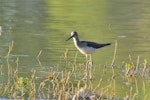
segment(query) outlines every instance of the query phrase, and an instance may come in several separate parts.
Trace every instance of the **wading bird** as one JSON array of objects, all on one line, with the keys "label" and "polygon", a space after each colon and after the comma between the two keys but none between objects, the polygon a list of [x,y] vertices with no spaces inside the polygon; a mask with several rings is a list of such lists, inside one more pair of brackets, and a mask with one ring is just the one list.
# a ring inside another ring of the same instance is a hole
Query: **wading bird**
[{"label": "wading bird", "polygon": [[[73,38],[74,44],[77,49],[83,54],[86,56],[86,66],[87,72],[85,77],[86,77],[87,80],[89,74],[91,80],[92,79],[93,79],[91,70],[92,64],[91,54],[96,51],[103,47],[110,45],[112,44],[110,43],[100,44],[98,43],[86,41],[80,41],[78,35],[78,33],[74,31],[72,33],[71,31],[71,36],[65,41],[71,40],[69,39]],[[90,60],[88,62],[88,54],[90,56]]]},{"label": "wading bird", "polygon": [[86,62],[87,60],[88,54],[90,57],[90,61],[91,59],[91,54],[96,51],[103,47],[110,45],[111,45],[111,43],[101,44],[93,42],[85,41],[80,41],[78,35],[79,34],[75,31],[73,31],[72,33],[71,31],[71,36],[65,41],[71,40],[69,39],[73,38],[74,44],[77,49],[83,54],[86,56]]}]

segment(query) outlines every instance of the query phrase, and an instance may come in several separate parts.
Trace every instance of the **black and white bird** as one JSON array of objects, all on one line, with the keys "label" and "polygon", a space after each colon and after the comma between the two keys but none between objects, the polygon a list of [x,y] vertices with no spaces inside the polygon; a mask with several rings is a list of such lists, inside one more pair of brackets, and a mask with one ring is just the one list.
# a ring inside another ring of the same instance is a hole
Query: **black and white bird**
[{"label": "black and white bird", "polygon": [[103,47],[110,45],[111,45],[111,43],[101,44],[93,42],[87,41],[80,41],[79,36],[78,38],[78,33],[76,31],[72,31],[74,32],[71,32],[71,36],[65,41],[71,40],[69,39],[73,38],[74,44],[77,49],[83,54],[86,56],[86,59],[89,54],[91,56],[92,53],[102,48]]}]

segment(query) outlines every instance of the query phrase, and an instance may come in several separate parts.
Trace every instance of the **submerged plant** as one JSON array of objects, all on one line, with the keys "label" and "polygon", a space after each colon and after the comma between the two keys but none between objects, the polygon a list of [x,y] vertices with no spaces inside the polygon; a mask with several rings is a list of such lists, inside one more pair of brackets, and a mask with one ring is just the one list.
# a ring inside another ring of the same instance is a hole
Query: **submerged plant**
[{"label": "submerged plant", "polygon": [[21,90],[27,91],[29,87],[28,88],[29,83],[29,79],[26,77],[20,77],[17,82],[18,88]]}]

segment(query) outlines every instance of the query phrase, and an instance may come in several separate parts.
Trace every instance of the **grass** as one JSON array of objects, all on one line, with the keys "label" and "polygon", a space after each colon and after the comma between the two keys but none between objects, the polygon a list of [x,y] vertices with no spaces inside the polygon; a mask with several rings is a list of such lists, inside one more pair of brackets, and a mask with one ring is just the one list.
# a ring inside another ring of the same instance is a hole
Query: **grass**
[{"label": "grass", "polygon": [[[13,40],[10,44],[7,56],[7,69],[7,73],[3,71],[3,67],[6,67],[6,66],[1,65],[0,70],[1,75],[2,77],[2,73],[5,74],[5,79],[7,76],[7,81],[3,82],[1,79],[0,88],[0,98],[19,99],[38,99],[36,98],[43,99],[47,99],[70,100],[100,100],[98,99],[107,100],[142,100],[146,100],[150,99],[150,94],[149,96],[150,88],[150,67],[148,67],[148,63],[146,59],[140,63],[140,59],[139,55],[135,63],[134,62],[131,56],[129,55],[130,62],[123,62],[121,67],[119,67],[120,73],[118,74],[117,68],[114,64],[117,51],[117,40],[116,43],[113,60],[110,68],[107,66],[102,69],[103,71],[103,75],[101,76],[104,76],[109,72],[108,78],[105,77],[95,78],[94,74],[95,70],[95,69],[90,70],[90,71],[85,69],[86,66],[83,64],[79,64],[81,65],[76,64],[76,60],[77,56],[75,58],[75,62],[72,63],[68,58],[68,49],[64,54],[64,61],[66,64],[65,69],[61,71],[60,70],[56,70],[52,67],[49,72],[49,74],[44,77],[40,80],[40,83],[37,83],[37,79],[36,77],[37,73],[36,70],[33,70],[28,77],[24,77],[19,75],[19,69],[18,71],[19,63],[19,58],[17,57],[15,61],[15,70],[13,65],[10,63],[11,55],[13,48],[14,43]],[[38,63],[39,61],[39,66],[43,66],[42,65],[40,61],[40,56],[42,53],[42,51],[40,51],[37,57]],[[89,78],[91,74],[92,74],[94,78]],[[95,85],[94,81],[100,81]],[[87,78],[82,78],[86,75]]]}]

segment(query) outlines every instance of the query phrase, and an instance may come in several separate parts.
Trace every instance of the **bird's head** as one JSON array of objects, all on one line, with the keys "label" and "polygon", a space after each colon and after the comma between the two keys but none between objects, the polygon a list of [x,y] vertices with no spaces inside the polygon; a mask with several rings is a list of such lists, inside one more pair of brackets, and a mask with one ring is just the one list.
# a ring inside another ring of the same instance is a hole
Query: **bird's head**
[{"label": "bird's head", "polygon": [[72,33],[71,31],[71,36],[65,41],[67,41],[74,37],[77,37],[78,35],[79,34],[75,31],[73,31]]}]

